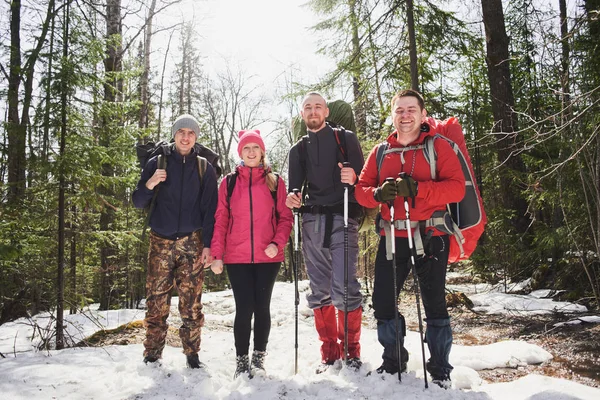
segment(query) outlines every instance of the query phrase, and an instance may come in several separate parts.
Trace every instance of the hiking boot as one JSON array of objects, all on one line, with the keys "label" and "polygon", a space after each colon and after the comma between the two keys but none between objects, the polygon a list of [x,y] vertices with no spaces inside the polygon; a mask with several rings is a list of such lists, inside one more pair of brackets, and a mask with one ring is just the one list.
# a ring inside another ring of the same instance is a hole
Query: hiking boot
[{"label": "hiking boot", "polygon": [[[398,368],[397,364],[389,360],[385,359],[384,358],[383,362],[380,367],[377,368],[376,371],[379,374],[387,373],[392,375],[398,373]],[[401,371],[402,373],[406,372],[407,368],[407,363],[402,361],[401,366]]]},{"label": "hiking boot", "polygon": [[152,355],[148,355],[144,357],[143,362],[146,364],[150,363],[154,363],[158,361],[160,357]]},{"label": "hiking boot", "polygon": [[452,383],[450,377],[447,375],[439,376],[435,376],[431,376],[432,380],[432,384],[433,383],[446,390],[451,388],[452,387]]},{"label": "hiking boot", "polygon": [[236,357],[236,369],[234,375],[234,379],[241,375],[242,374],[248,374],[249,378],[253,378],[250,370],[249,359],[248,355],[239,355],[237,356]]},{"label": "hiking boot", "polygon": [[330,361],[323,362],[318,366],[315,372],[316,374],[320,374],[326,371],[332,366],[334,365],[335,361],[336,360],[328,360]]},{"label": "hiking boot", "polygon": [[266,351],[262,351],[254,350],[252,355],[251,366],[253,370],[259,370],[263,372],[265,372],[264,364],[266,353],[267,355]]},{"label": "hiking boot", "polygon": [[199,361],[199,358],[197,353],[189,355],[186,356],[187,362],[187,367],[192,369],[196,369],[203,368],[204,364]]},{"label": "hiking boot", "polygon": [[353,358],[350,358],[346,360],[346,366],[350,369],[354,370],[355,372],[359,370],[360,369],[362,365],[362,361],[357,357]]}]

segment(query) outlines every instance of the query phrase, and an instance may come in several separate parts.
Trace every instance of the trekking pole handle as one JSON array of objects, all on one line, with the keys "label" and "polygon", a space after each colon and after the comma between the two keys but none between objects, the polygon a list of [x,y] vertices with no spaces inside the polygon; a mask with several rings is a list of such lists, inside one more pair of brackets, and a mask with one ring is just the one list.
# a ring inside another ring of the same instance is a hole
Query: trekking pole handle
[{"label": "trekking pole handle", "polygon": [[[342,163],[343,168],[347,168],[351,167],[351,166],[350,162],[346,162],[348,161]],[[346,183],[344,183],[344,186],[347,187],[351,186],[350,184]]]},{"label": "trekking pole handle", "polygon": [[[295,196],[297,196],[300,192],[300,190],[296,188],[295,187],[292,191]],[[294,208],[294,212],[298,212],[298,208]]]},{"label": "trekking pole handle", "polygon": [[[294,220],[294,250],[297,252],[299,249],[299,208],[293,208]],[[296,196],[300,193],[300,190],[296,188],[292,189],[292,193]]]}]

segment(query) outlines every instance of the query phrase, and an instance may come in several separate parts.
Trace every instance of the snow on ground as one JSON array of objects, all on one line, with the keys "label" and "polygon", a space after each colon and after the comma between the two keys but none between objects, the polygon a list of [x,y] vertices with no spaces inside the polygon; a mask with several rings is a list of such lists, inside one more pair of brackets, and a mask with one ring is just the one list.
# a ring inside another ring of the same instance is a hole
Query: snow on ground
[{"label": "snow on ground", "polygon": [[485,312],[489,314],[516,314],[525,315],[522,313],[533,314],[550,314],[555,312],[568,313],[578,313],[587,311],[586,306],[565,302],[554,301],[550,299],[541,299],[528,295],[515,295],[503,293],[484,293],[469,296],[474,305],[472,310],[478,312]]},{"label": "snow on ground", "polygon": [[[319,363],[319,345],[313,325],[312,313],[307,307],[304,295],[308,289],[308,281],[299,282],[300,289],[298,374],[294,374],[294,284],[276,283],[272,304],[272,327],[266,362],[267,374],[250,380],[246,377],[232,378],[235,361],[232,329],[234,314],[234,301],[231,291],[207,293],[203,296],[206,323],[203,331],[200,358],[208,367],[204,372],[185,368],[185,359],[180,348],[166,347],[160,365],[145,365],[142,361],[143,345],[111,346],[100,348],[72,348],[59,351],[30,351],[33,330],[26,319],[0,326],[0,351],[8,358],[0,359],[0,391],[3,399],[187,399],[294,399],[474,399],[548,400],[600,399],[600,390],[564,380],[535,375],[530,375],[513,382],[494,384],[483,383],[476,370],[541,363],[551,358],[550,354],[537,346],[521,341],[504,341],[485,346],[453,346],[450,359],[455,368],[452,373],[453,389],[444,390],[430,383],[428,389],[424,388],[421,350],[418,332],[407,332],[406,345],[411,355],[407,371],[399,384],[397,376],[366,374],[378,367],[381,361],[381,347],[377,341],[374,323],[365,317],[361,342],[364,365],[358,373],[344,369],[334,368],[319,376],[313,372]],[[88,317],[80,314],[66,317],[72,337],[87,336],[101,327],[112,328],[132,320],[143,318],[143,310],[120,310],[101,313],[90,309]],[[174,297],[172,305],[173,316],[169,320],[172,326],[180,325]],[[50,319],[48,315],[35,318],[42,327]],[[33,342],[40,340],[37,333]]]}]

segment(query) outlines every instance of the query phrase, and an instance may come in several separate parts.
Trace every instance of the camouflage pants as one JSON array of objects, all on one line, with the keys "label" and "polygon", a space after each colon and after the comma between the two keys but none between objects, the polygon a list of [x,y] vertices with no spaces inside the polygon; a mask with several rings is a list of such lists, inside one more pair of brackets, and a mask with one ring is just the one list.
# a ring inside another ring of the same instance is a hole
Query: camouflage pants
[{"label": "camouflage pants", "polygon": [[179,302],[178,307],[182,321],[179,333],[182,342],[184,355],[196,354],[200,348],[200,335],[204,320],[201,301],[204,273],[201,257],[203,245],[200,231],[189,236],[175,241],[161,238],[152,233],[150,237],[150,244],[146,288],[146,300],[147,310],[144,324],[146,328],[146,338],[144,342],[144,356],[149,356],[161,357],[165,343],[168,327],[167,320],[170,310],[172,288],[176,285],[179,295]]}]

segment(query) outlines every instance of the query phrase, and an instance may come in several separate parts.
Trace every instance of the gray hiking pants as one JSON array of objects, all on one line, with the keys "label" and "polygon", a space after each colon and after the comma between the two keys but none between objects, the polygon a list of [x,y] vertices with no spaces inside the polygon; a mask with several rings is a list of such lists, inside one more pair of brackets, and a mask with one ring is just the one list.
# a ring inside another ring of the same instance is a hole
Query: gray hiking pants
[{"label": "gray hiking pants", "polygon": [[[338,310],[344,310],[344,225],[343,216],[334,214],[332,227],[330,248],[323,248],[326,216],[321,214],[304,213],[302,217],[302,248],[308,276],[310,281],[311,292],[307,297],[309,308],[314,309],[333,304]],[[353,311],[361,305],[362,297],[360,290],[360,284],[357,278],[358,244],[358,224],[354,219],[348,218],[348,312]]]}]

